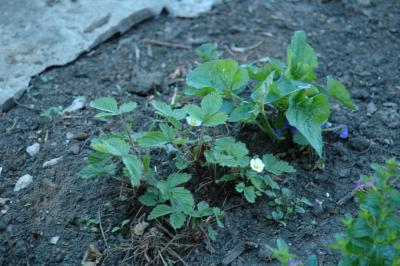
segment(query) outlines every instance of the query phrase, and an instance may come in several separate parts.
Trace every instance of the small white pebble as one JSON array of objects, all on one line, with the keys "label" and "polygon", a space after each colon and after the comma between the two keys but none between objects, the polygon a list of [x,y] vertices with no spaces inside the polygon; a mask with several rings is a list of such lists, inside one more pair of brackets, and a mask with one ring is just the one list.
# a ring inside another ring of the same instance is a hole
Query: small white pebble
[{"label": "small white pebble", "polygon": [[31,145],[26,148],[26,152],[32,157],[39,153],[40,148],[40,144],[39,143],[35,143]]},{"label": "small white pebble", "polygon": [[317,204],[318,202],[318,205],[322,206],[323,203],[324,202],[317,199],[315,200]]},{"label": "small white pebble", "polygon": [[63,157],[61,156],[62,157],[55,158],[48,161],[44,162],[42,166],[43,168],[50,167],[55,165],[59,162],[62,161]]},{"label": "small white pebble", "polygon": [[61,236],[55,236],[50,239],[50,243],[56,245],[60,237]]},{"label": "small white pebble", "polygon": [[25,188],[31,184],[33,180],[33,177],[31,175],[27,174],[19,178],[15,185],[14,190],[16,192],[17,192]]},{"label": "small white pebble", "polygon": [[330,193],[327,192],[326,195],[327,199],[328,198],[330,197]]}]

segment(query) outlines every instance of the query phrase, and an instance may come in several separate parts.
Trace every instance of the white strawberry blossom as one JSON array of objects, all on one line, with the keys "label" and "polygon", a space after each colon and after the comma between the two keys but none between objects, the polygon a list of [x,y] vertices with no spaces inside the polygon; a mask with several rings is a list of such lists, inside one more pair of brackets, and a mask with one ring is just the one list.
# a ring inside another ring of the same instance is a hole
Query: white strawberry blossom
[{"label": "white strawberry blossom", "polygon": [[198,119],[188,116],[187,118],[186,116],[186,119],[187,123],[191,126],[200,126],[202,123],[202,121]]},{"label": "white strawberry blossom", "polygon": [[264,164],[261,159],[257,158],[254,158],[250,160],[250,165],[253,170],[260,173],[261,172],[263,171],[265,165]]}]

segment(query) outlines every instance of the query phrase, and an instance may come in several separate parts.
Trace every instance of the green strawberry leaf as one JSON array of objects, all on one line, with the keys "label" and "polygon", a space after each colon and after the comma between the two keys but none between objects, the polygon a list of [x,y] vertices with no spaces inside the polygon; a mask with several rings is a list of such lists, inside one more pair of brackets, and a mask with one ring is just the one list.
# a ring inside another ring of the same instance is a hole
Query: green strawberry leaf
[{"label": "green strawberry leaf", "polygon": [[127,155],[123,157],[122,158],[123,162],[129,174],[130,181],[132,186],[135,187],[139,186],[142,177],[143,169],[142,162],[137,156],[131,155]]},{"label": "green strawberry leaf", "polygon": [[147,219],[150,220],[152,220],[169,214],[173,213],[173,209],[171,206],[164,204],[160,204],[162,205],[158,205],[154,208],[152,210],[149,215]]},{"label": "green strawberry leaf", "polygon": [[110,138],[106,139],[99,139],[95,141],[92,142],[91,147],[97,152],[110,154],[116,156],[122,157],[126,155],[128,155],[130,149],[130,145],[125,141],[121,139],[117,138]]},{"label": "green strawberry leaf", "polygon": [[218,45],[215,43],[207,43],[198,47],[195,51],[196,55],[200,58],[202,62],[206,62],[212,60],[218,59],[222,56],[222,52],[220,51],[218,51]]},{"label": "green strawberry leaf", "polygon": [[239,141],[236,142],[234,138],[230,137],[222,138],[216,140],[214,145],[211,150],[205,152],[206,159],[209,163],[218,164],[222,166],[233,167],[246,167],[249,163],[248,150],[245,144]]},{"label": "green strawberry leaf", "polygon": [[237,62],[231,59],[225,59],[221,60],[215,60],[204,63],[196,67],[188,76],[186,81],[189,86],[198,90],[207,88],[211,88],[219,93],[226,93],[235,92],[237,93],[243,90],[248,81],[248,75],[247,71],[243,68],[241,68]]},{"label": "green strawberry leaf", "polygon": [[265,170],[275,175],[280,175],[283,173],[291,173],[296,172],[295,168],[288,164],[287,162],[277,159],[274,155],[270,154],[265,154],[262,158],[262,160],[265,166],[264,167]]},{"label": "green strawberry leaf", "polygon": [[175,230],[181,228],[184,224],[186,220],[186,215],[184,213],[180,212],[174,212],[170,215],[170,219],[169,220],[171,225]]}]

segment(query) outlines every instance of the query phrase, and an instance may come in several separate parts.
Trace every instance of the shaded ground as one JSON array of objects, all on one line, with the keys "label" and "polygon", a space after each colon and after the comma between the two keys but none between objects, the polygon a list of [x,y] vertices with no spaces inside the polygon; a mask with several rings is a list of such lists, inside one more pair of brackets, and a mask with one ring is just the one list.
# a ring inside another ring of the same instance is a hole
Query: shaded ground
[{"label": "shaded ground", "polygon": [[[274,1],[233,1],[215,8],[211,13],[192,20],[165,17],[144,23],[125,34],[106,43],[67,66],[50,69],[32,81],[32,87],[16,107],[0,115],[0,165],[3,169],[0,178],[0,198],[9,198],[8,211],[0,216],[0,265],[78,265],[87,247],[92,244],[104,253],[106,244],[100,232],[90,232],[85,224],[84,216],[98,219],[99,212],[107,243],[110,247],[119,246],[130,238],[126,228],[120,233],[110,233],[111,228],[125,219],[133,219],[136,202],[130,199],[129,191],[118,182],[110,179],[81,180],[76,174],[82,167],[89,150],[90,139],[98,135],[101,130],[116,126],[91,119],[94,113],[91,109],[79,111],[64,119],[57,117],[52,123],[40,116],[36,109],[45,109],[54,106],[68,106],[76,96],[85,96],[90,100],[100,96],[113,95],[121,102],[129,99],[138,102],[142,108],[134,113],[139,129],[149,123],[147,104],[153,96],[127,92],[147,73],[161,73],[165,80],[163,90],[155,93],[154,97],[170,100],[175,86],[181,91],[184,85],[179,78],[170,78],[178,66],[184,76],[194,65],[193,49],[179,49],[145,45],[142,40],[146,38],[195,47],[202,42],[216,41],[228,56],[233,56],[244,63],[266,56],[284,58],[286,46],[294,30],[304,29],[309,35],[309,41],[319,54],[320,61],[319,76],[330,74],[345,81],[360,110],[352,113],[333,103],[332,123],[348,124],[351,138],[346,142],[326,138],[326,171],[312,170],[312,159],[298,154],[291,161],[299,171],[285,179],[284,184],[296,193],[313,201],[323,201],[321,209],[317,203],[304,215],[290,219],[285,227],[267,222],[265,218],[265,202],[230,209],[226,214],[225,229],[219,231],[218,239],[207,248],[202,242],[184,257],[189,265],[217,265],[229,251],[241,242],[250,241],[260,244],[260,248],[246,251],[232,265],[265,265],[270,263],[261,245],[273,244],[278,236],[287,240],[299,255],[317,254],[323,265],[333,264],[338,256],[327,246],[334,241],[334,234],[341,230],[340,218],[346,213],[355,211],[355,205],[351,200],[339,207],[336,202],[353,190],[355,179],[362,173],[369,173],[369,162],[383,162],[384,158],[400,155],[400,80],[398,71],[400,26],[400,2],[393,0],[366,7],[340,1]],[[16,179],[25,174],[31,174],[35,181],[27,188],[19,192],[12,192]],[[123,252],[117,251],[106,257],[103,265],[129,264],[129,260],[124,261]],[[41,143],[41,151],[32,159],[24,149],[35,142]],[[43,162],[64,155],[64,161],[50,168],[42,169]],[[85,132],[88,138],[74,139],[67,143],[67,132],[75,134]],[[234,47],[247,47],[261,42],[260,46],[242,53],[234,52]],[[225,208],[242,204],[242,199],[235,197],[227,201]],[[69,151],[75,144],[81,148],[77,155]],[[52,236],[61,236],[56,245],[49,243]]]}]

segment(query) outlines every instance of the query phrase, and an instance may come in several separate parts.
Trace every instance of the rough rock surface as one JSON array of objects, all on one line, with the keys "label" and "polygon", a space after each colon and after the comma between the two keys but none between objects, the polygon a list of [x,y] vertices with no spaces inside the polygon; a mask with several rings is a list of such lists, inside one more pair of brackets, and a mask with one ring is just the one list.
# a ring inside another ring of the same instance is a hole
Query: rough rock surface
[{"label": "rough rock surface", "polygon": [[74,60],[82,53],[89,50],[117,33],[123,33],[134,25],[159,14],[164,7],[172,15],[182,17],[193,17],[210,9],[217,0],[203,0],[199,1],[191,0],[104,0],[92,1],[88,0],[72,1],[44,1],[18,0],[20,1],[2,1],[0,11],[0,110],[9,108],[13,97],[19,97],[24,90],[28,87],[31,77],[40,73],[48,67],[63,65]]}]

